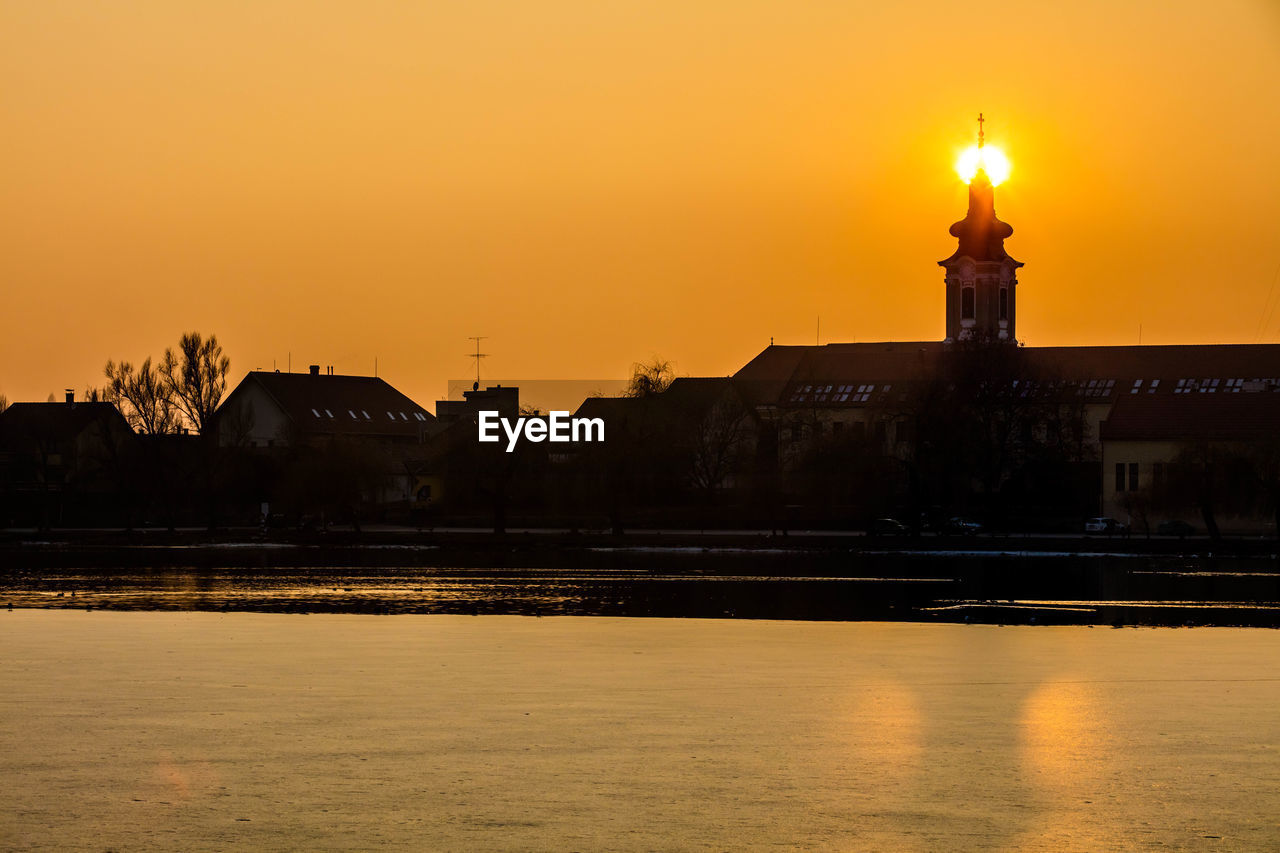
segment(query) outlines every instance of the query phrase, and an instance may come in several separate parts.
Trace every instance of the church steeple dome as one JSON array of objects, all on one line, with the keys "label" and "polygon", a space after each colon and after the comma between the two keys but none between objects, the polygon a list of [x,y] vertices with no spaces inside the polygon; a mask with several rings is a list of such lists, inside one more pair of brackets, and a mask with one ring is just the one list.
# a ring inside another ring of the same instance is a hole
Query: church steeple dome
[{"label": "church steeple dome", "polygon": [[965,218],[952,225],[948,232],[959,241],[957,249],[951,256],[938,263],[946,269],[946,342],[970,338],[1015,340],[1015,302],[1016,270],[1023,265],[1009,256],[1003,242],[1013,234],[1012,227],[998,219],[995,212],[993,183],[987,172],[987,161],[1003,156],[993,149],[985,149],[984,118],[979,114],[979,145],[966,154],[974,168],[969,178],[968,209]]},{"label": "church steeple dome", "polygon": [[997,218],[994,206],[994,189],[984,169],[979,168],[969,186],[968,209],[965,218],[951,225],[949,233],[959,241],[958,247],[952,258],[967,256],[976,261],[998,261],[1009,257],[1004,249],[1003,241],[1012,235],[1013,228]]}]

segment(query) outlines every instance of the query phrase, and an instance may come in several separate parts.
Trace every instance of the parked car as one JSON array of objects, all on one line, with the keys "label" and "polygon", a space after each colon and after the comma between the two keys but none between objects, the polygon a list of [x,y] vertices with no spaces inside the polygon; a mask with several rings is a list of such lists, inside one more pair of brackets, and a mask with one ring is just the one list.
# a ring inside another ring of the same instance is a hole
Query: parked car
[{"label": "parked car", "polygon": [[908,527],[895,519],[889,518],[881,518],[873,521],[870,528],[871,535],[886,536],[895,536],[908,535],[910,531]]},{"label": "parked car", "polygon": [[1089,519],[1086,522],[1084,528],[1085,533],[1127,534],[1130,531],[1128,525],[1113,518],[1109,517],[1098,517]]},{"label": "parked car", "polygon": [[943,532],[952,535],[958,535],[973,536],[981,532],[983,528],[981,524],[961,517],[953,517],[947,521],[943,527]]},{"label": "parked car", "polygon": [[1196,534],[1196,528],[1187,522],[1180,520],[1163,520],[1157,527],[1157,535],[1163,535],[1184,537]]}]

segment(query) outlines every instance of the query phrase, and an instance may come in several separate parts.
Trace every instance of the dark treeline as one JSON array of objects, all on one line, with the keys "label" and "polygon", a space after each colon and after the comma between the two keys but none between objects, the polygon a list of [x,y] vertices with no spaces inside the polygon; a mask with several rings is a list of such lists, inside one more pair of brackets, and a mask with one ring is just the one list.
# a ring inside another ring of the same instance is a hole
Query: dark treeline
[{"label": "dark treeline", "polygon": [[[425,526],[464,525],[504,529],[513,524],[625,530],[655,526],[786,530],[793,528],[867,529],[886,516],[900,520],[909,531],[944,528],[948,519],[961,515],[995,531],[1078,532],[1083,518],[1097,514],[1102,481],[1097,436],[1090,435],[1082,397],[1073,383],[1030,367],[1017,346],[981,341],[958,344],[913,382],[900,383],[864,402],[855,418],[832,418],[832,408],[767,405],[759,389],[731,378],[674,378],[667,363],[638,365],[626,397],[588,399],[576,414],[606,423],[603,444],[520,443],[508,454],[505,443],[479,444],[474,417],[433,423],[413,441],[374,440],[366,436],[284,436],[270,448],[244,440],[251,427],[240,408],[221,405],[230,364],[215,340],[191,333],[157,363],[107,363],[105,388],[91,390],[72,418],[48,406],[6,426],[0,520],[11,526],[209,526],[260,524],[293,528],[386,522]],[[1156,519],[1191,512],[1203,518],[1206,532],[1218,536],[1217,516],[1280,512],[1280,441],[1243,443],[1205,442],[1183,447],[1157,484],[1124,495],[1138,534],[1150,533]]]}]

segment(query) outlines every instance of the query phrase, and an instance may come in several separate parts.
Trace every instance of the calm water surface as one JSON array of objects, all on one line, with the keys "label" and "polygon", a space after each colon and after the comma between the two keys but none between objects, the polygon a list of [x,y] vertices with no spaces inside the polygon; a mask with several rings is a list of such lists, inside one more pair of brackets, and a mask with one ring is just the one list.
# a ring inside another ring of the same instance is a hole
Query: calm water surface
[{"label": "calm water surface", "polygon": [[733,620],[68,611],[0,610],[0,789],[0,848],[21,850],[262,849],[648,850],[653,849],[1104,849],[1269,850],[1280,845],[1280,632],[1254,629],[1123,629]]},{"label": "calm water surface", "polygon": [[[247,566],[229,562],[238,551],[226,548],[197,552],[206,565],[42,565],[17,559],[0,574],[0,606],[150,610],[208,610],[327,613],[413,613],[721,617],[768,619],[991,622],[1051,624],[1280,625],[1280,571],[1272,558],[1242,558],[1033,555],[985,553],[885,554],[689,549],[599,549],[544,553],[511,551],[488,563],[459,563],[437,550],[357,548],[336,554],[301,548],[254,552]],[[112,557],[140,559],[147,549],[119,549]],[[326,556],[334,562],[308,564],[299,560]],[[416,563],[400,563],[409,554]]]}]

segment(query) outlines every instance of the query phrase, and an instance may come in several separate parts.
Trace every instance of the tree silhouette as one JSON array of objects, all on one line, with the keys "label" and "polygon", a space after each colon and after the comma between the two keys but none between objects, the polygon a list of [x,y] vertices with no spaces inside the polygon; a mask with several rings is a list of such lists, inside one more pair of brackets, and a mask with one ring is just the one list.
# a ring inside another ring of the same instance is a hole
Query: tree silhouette
[{"label": "tree silhouette", "polygon": [[160,371],[153,368],[151,358],[147,357],[138,369],[128,362],[115,363],[109,360],[103,370],[108,383],[102,392],[103,399],[117,406],[135,432],[148,435],[159,435],[177,432],[180,425],[180,417],[167,391],[166,382]]},{"label": "tree silhouette", "polygon": [[199,332],[190,332],[181,337],[177,354],[172,348],[166,350],[160,369],[166,392],[173,406],[181,412],[195,431],[203,435],[226,389],[230,358],[224,355],[215,334],[204,340]]},{"label": "tree silhouette", "polygon": [[642,398],[656,395],[664,392],[674,379],[674,371],[670,362],[655,356],[650,362],[640,362],[633,364],[633,374],[621,396],[625,397]]}]

